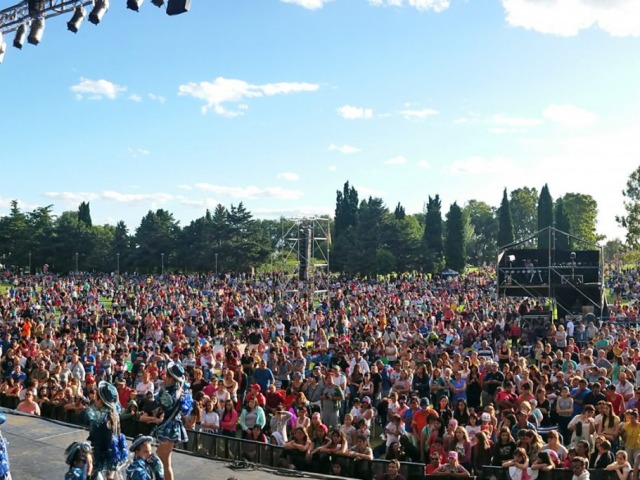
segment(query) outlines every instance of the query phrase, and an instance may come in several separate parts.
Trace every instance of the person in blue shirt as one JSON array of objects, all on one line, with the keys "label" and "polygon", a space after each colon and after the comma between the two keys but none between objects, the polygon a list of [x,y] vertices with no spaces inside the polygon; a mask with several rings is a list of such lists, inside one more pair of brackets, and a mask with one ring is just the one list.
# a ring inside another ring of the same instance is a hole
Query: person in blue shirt
[{"label": "person in blue shirt", "polygon": [[272,371],[267,367],[266,362],[267,361],[261,360],[259,364],[259,368],[256,369],[254,373],[254,382],[261,386],[261,391],[266,392],[270,384],[275,382],[275,378]]},{"label": "person in blue shirt", "polygon": [[570,395],[574,399],[573,410],[573,414],[574,416],[578,415],[582,413],[584,401],[587,396],[592,392],[588,387],[588,383],[586,379],[582,378],[579,381],[579,386],[571,390]]}]

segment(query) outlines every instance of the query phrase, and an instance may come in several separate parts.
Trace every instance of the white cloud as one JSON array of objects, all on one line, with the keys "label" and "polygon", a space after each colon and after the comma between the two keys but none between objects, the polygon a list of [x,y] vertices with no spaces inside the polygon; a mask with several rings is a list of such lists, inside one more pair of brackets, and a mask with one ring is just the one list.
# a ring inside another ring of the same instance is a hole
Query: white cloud
[{"label": "white cloud", "polygon": [[262,188],[254,186],[240,187],[231,187],[216,185],[205,183],[198,183],[194,186],[200,190],[212,192],[219,195],[242,199],[269,198],[275,198],[289,200],[295,200],[299,199],[303,196],[303,192],[295,190],[289,190],[278,187],[268,187]]},{"label": "white cloud", "polygon": [[561,36],[575,36],[582,30],[594,27],[598,28],[613,36],[623,37],[628,36],[640,37],[640,3],[636,0],[501,0],[506,14],[506,20],[511,26],[524,28],[546,34],[551,34]]},{"label": "white cloud", "polygon": [[137,103],[138,103],[142,102],[142,98],[140,95],[136,94],[132,94],[130,95],[129,95],[128,99]]},{"label": "white cloud", "polygon": [[163,96],[157,95],[153,93],[149,93],[148,96],[148,97],[150,100],[159,102],[159,103],[163,104],[167,101],[166,100]]},{"label": "white cloud", "polygon": [[403,110],[399,112],[404,118],[409,120],[412,119],[424,119],[430,116],[434,116],[439,114],[438,110],[430,109],[410,110]]},{"label": "white cloud", "polygon": [[191,96],[206,103],[202,108],[203,114],[212,109],[220,115],[231,117],[243,115],[242,111],[230,111],[223,106],[227,103],[243,103],[246,99],[260,97],[302,92],[313,92],[319,89],[319,84],[289,82],[285,82],[260,85],[252,85],[242,80],[219,77],[212,82],[205,81],[198,83],[193,82],[179,86],[178,94],[182,96]]},{"label": "white cloud", "polygon": [[534,127],[539,125],[543,122],[541,119],[521,117],[512,117],[500,114],[498,114],[493,116],[493,120],[494,124],[501,126],[514,127]]},{"label": "white cloud", "polygon": [[425,161],[424,159],[417,162],[416,165],[419,168],[424,169],[426,170],[431,168],[431,164],[426,160]]},{"label": "white cloud", "polygon": [[163,193],[133,194],[108,190],[101,193],[101,199],[131,205],[138,205],[151,202],[153,204],[163,204],[169,202],[174,199],[174,195]]},{"label": "white cloud", "polygon": [[179,184],[178,183],[177,188],[182,190],[191,191],[193,189],[190,185],[184,184]]},{"label": "white cloud", "polygon": [[300,177],[299,176],[298,174],[291,172],[282,172],[277,175],[277,177],[288,181],[298,181]]},{"label": "white cloud", "polygon": [[92,80],[82,77],[81,76],[80,83],[70,86],[70,90],[76,94],[76,98],[79,100],[86,98],[93,100],[100,100],[104,98],[113,99],[117,98],[119,94],[125,92],[128,88],[116,84],[110,81],[102,79],[98,80]]},{"label": "white cloud", "polygon": [[132,158],[138,158],[150,155],[151,152],[147,149],[141,148],[135,148],[129,147],[127,150],[129,154]]},{"label": "white cloud", "polygon": [[329,171],[332,172],[336,172],[337,170],[337,166],[335,165],[330,165],[328,168]]},{"label": "white cloud", "polygon": [[407,161],[406,157],[402,155],[398,155],[398,156],[393,157],[384,161],[383,163],[387,165],[404,165],[408,162]]},{"label": "white cloud", "polygon": [[569,128],[581,128],[589,126],[597,122],[597,115],[594,113],[584,109],[571,105],[551,105],[544,110],[543,115],[548,119],[562,126]]},{"label": "white cloud", "polygon": [[449,8],[450,4],[450,0],[377,0],[369,0],[369,3],[374,6],[380,6],[401,7],[405,5],[409,6],[421,11],[431,10],[435,12],[441,12]]},{"label": "white cloud", "polygon": [[357,107],[349,105],[345,105],[337,109],[338,114],[343,118],[348,120],[359,119],[369,119],[373,117],[373,110],[369,108],[365,108]]},{"label": "white cloud", "polygon": [[197,199],[190,199],[183,197],[178,198],[179,203],[185,206],[192,207],[200,209],[215,209],[220,203],[219,201],[213,198]]},{"label": "white cloud", "polygon": [[312,10],[321,9],[324,5],[333,0],[280,0],[284,3],[292,4],[300,6],[307,9]]},{"label": "white cloud", "polygon": [[451,165],[444,167],[443,172],[458,175],[478,175],[499,174],[504,177],[510,172],[515,170],[515,166],[511,160],[502,157],[498,157],[490,159],[478,156],[472,156],[465,159],[454,161]]},{"label": "white cloud", "polygon": [[361,151],[361,149],[353,146],[348,145],[344,145],[338,146],[340,145],[331,144],[329,147],[329,151],[337,151],[343,154],[352,154],[357,153]]},{"label": "white cloud", "polygon": [[62,200],[71,203],[78,204],[82,202],[88,202],[96,199],[100,196],[96,193],[88,192],[45,192],[43,195],[48,198],[58,200]]}]

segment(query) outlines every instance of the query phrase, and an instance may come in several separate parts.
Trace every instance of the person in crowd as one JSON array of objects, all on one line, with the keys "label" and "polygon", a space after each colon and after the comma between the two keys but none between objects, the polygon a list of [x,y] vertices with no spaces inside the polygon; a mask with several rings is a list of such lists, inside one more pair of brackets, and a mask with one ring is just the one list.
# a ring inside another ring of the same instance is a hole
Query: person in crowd
[{"label": "person in crowd", "polygon": [[615,456],[611,449],[611,443],[602,436],[598,436],[595,441],[595,450],[591,457],[589,464],[592,469],[600,470],[615,462]]},{"label": "person in crowd", "polygon": [[[11,480],[10,464],[9,460],[7,447],[8,443],[0,431],[0,480]],[[4,412],[0,412],[0,425],[3,425],[7,420],[6,416]]]},{"label": "person in crowd", "polygon": [[452,477],[470,477],[470,473],[464,466],[459,463],[458,454],[454,451],[450,451],[447,456],[447,462],[441,465],[433,472],[433,475],[438,476],[442,475]]},{"label": "person in crowd", "polygon": [[628,461],[627,457],[627,453],[623,450],[616,453],[614,462],[605,467],[605,471],[611,471],[615,473],[617,480],[627,480],[631,472],[632,468]]}]

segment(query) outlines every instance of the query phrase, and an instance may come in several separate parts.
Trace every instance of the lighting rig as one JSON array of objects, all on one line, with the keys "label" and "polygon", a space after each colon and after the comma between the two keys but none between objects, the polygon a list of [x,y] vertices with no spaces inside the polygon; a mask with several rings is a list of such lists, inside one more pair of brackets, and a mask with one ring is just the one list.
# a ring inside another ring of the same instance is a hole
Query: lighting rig
[{"label": "lighting rig", "polygon": [[[4,38],[7,33],[15,32],[13,46],[20,50],[26,42],[32,45],[38,45],[43,37],[45,26],[45,20],[60,15],[71,13],[71,17],[67,24],[67,29],[76,34],[87,15],[87,9],[89,10],[88,21],[95,25],[99,25],[110,6],[110,0],[24,0],[0,11],[0,63],[2,63],[7,50],[7,44]],[[166,14],[171,15],[176,15],[190,11],[191,0],[150,0],[153,5],[159,8],[166,6]],[[120,0],[126,2],[127,8],[138,12],[145,0]]]}]

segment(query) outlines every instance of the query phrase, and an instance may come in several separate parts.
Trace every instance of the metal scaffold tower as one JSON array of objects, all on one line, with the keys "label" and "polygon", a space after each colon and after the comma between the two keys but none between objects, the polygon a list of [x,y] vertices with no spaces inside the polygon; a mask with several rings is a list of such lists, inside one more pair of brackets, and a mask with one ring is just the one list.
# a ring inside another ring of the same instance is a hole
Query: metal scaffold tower
[{"label": "metal scaffold tower", "polygon": [[326,217],[314,217],[283,218],[281,222],[282,230],[282,235],[279,245],[282,270],[288,274],[288,291],[312,291],[314,298],[323,297],[328,291],[328,283],[330,271],[330,248],[331,244],[330,227],[330,219]]}]

